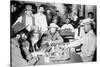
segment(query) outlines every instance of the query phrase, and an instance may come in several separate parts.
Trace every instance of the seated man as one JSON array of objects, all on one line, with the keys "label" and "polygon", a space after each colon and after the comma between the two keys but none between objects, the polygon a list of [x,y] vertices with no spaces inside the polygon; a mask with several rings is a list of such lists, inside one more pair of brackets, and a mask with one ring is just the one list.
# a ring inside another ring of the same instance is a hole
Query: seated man
[{"label": "seated man", "polygon": [[33,57],[30,51],[29,50],[30,45],[28,41],[25,39],[27,39],[27,35],[26,37],[25,33],[21,33],[20,36],[19,42],[21,51],[22,54],[24,59],[30,64],[28,65],[33,65],[38,61],[38,57]]},{"label": "seated man", "polygon": [[[38,49],[39,48],[37,44],[38,40],[39,42],[41,32],[40,32],[38,27],[36,26],[33,27],[34,30],[31,31],[30,37],[32,44],[32,46],[34,51]],[[39,46],[40,46],[40,45],[39,44]]]},{"label": "seated man", "polygon": [[18,34],[17,36],[11,39],[11,62],[12,60],[11,65],[13,67],[17,67],[20,66],[18,67],[22,66],[26,66],[30,64],[23,58],[23,57],[21,53],[21,51],[19,45],[18,40],[20,37]]},{"label": "seated man", "polygon": [[90,20],[92,19],[87,18],[89,19],[80,19],[80,23],[79,21],[80,25],[79,24],[78,28],[76,28],[75,33],[75,39],[78,39],[84,37],[85,33],[84,28],[84,24],[87,22],[92,24],[93,25],[93,29],[94,27],[93,21]]},{"label": "seated man", "polygon": [[[11,63],[12,67],[19,67],[17,66],[21,67],[30,65],[34,65],[38,60],[38,58],[36,57],[32,57],[31,53],[27,50],[30,49],[26,47],[29,47],[29,42],[28,41],[24,41],[22,44],[24,45],[19,44],[19,40],[21,37],[21,35],[19,34],[17,34],[16,37],[12,38],[11,41],[11,56],[12,62]],[[22,54],[25,53],[27,60],[24,58]],[[22,34],[22,37],[26,38],[25,34]],[[22,51],[23,49],[23,53]],[[21,47],[22,47],[22,48],[21,49]]]},{"label": "seated man", "polygon": [[[84,36],[85,34],[83,22],[85,20],[82,18],[81,17],[79,21],[79,25],[75,30],[75,39],[78,39]],[[87,21],[86,20],[86,22],[87,22]]]},{"label": "seated man", "polygon": [[60,28],[63,29],[70,30],[74,32],[74,28],[70,23],[69,25],[70,20],[68,19],[66,19],[66,24],[65,24]]},{"label": "seated man", "polygon": [[81,38],[75,41],[76,42],[69,43],[71,44],[66,47],[76,47],[82,44],[83,44],[81,48],[80,56],[82,57],[83,62],[87,62],[92,61],[92,60],[94,53],[94,52],[96,48],[96,37],[92,29],[93,26],[92,25],[90,22],[86,22],[84,25],[84,27],[85,35]]},{"label": "seated man", "polygon": [[40,47],[45,48],[50,45],[54,43],[55,44],[62,43],[63,41],[63,39],[57,31],[57,27],[53,25],[50,25],[49,29],[46,33],[46,36],[42,38],[42,45],[41,43],[42,46]]}]

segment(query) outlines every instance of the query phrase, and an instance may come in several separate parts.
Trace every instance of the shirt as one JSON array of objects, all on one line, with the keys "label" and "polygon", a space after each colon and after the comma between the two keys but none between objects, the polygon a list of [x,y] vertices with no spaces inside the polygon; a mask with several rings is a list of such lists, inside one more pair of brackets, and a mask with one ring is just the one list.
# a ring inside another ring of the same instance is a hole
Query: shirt
[{"label": "shirt", "polygon": [[74,31],[74,29],[72,25],[70,24],[65,24],[60,28],[63,29],[72,29],[70,30]]},{"label": "shirt", "polygon": [[32,17],[27,15],[26,16],[26,26],[29,25],[27,28],[28,31],[30,31],[32,26]]},{"label": "shirt", "polygon": [[35,14],[35,23],[37,27],[38,25],[39,29],[40,30],[42,31],[43,34],[46,30],[47,32],[48,27],[47,29],[47,20],[45,15],[40,13],[36,13],[38,14]]}]

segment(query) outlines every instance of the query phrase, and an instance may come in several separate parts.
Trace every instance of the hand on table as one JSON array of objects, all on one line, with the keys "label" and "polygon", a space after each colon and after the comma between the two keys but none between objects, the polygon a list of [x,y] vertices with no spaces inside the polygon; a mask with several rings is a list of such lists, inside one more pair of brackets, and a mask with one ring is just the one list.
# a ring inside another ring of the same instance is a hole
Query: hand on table
[{"label": "hand on table", "polygon": [[49,40],[49,44],[55,43],[54,42],[54,41]]},{"label": "hand on table", "polygon": [[65,48],[69,48],[69,46],[65,44],[64,46]]}]

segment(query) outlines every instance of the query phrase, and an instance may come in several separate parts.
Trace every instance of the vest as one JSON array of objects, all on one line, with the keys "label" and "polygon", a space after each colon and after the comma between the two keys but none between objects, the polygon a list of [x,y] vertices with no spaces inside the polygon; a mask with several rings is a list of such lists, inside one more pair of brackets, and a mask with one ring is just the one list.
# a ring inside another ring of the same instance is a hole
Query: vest
[{"label": "vest", "polygon": [[[26,15],[24,15],[26,14],[22,15],[22,23],[25,27],[26,25]],[[32,17],[33,27],[35,24],[35,19],[32,15]]]}]

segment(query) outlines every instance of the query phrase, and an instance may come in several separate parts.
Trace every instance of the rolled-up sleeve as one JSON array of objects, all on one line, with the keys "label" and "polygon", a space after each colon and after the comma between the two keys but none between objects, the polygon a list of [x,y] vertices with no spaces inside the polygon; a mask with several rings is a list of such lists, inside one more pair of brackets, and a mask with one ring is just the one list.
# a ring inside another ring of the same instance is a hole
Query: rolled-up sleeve
[{"label": "rolled-up sleeve", "polygon": [[86,54],[88,55],[86,56],[92,56],[93,55],[96,48],[96,38],[95,37],[91,37],[91,39],[90,37],[88,42],[89,48]]},{"label": "rolled-up sleeve", "polygon": [[73,48],[81,45],[81,43],[82,45],[84,41],[83,40],[85,39],[81,39],[80,37],[80,39],[73,42],[69,42],[71,43],[67,46]]}]

